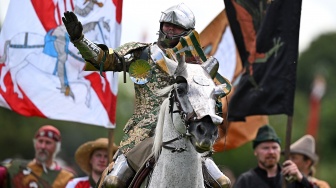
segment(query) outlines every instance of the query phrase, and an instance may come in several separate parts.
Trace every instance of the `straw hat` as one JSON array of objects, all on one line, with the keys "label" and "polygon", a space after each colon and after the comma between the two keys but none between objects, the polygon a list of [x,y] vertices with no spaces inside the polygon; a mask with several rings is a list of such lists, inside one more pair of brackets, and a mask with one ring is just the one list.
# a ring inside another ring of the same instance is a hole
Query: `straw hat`
[{"label": "straw hat", "polygon": [[313,136],[309,135],[305,135],[295,142],[290,146],[290,153],[296,153],[305,155],[311,159],[314,163],[314,164],[318,161],[318,157],[315,152],[315,140]]},{"label": "straw hat", "polygon": [[[95,140],[87,142],[83,144],[76,150],[75,157],[75,161],[84,172],[89,175],[91,172],[90,158],[93,152],[98,149],[108,149],[108,139],[106,138],[99,138]],[[117,151],[118,147],[113,142],[113,154]]]}]

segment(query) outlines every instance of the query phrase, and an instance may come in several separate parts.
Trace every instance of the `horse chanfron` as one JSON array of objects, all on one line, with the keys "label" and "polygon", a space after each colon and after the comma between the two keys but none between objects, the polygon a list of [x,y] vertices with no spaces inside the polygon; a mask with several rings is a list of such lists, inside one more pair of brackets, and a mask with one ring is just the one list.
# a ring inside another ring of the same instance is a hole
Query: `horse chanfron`
[{"label": "horse chanfron", "polygon": [[[212,147],[218,135],[217,125],[223,121],[221,117],[217,115],[215,109],[216,102],[213,93],[215,87],[216,87],[211,78],[205,71],[203,71],[201,66],[197,65],[196,66],[188,65],[188,70],[184,71],[191,71],[186,75],[194,77],[188,80],[189,79],[182,76],[176,76],[176,82],[171,93],[171,99],[174,103],[171,102],[170,108],[176,108],[169,111],[171,111],[180,114],[183,124],[179,126],[185,126],[185,131],[196,151],[200,153],[212,150]],[[197,80],[203,79],[203,84],[200,84],[194,81],[197,77]],[[181,130],[175,122],[175,127],[177,130]]]}]

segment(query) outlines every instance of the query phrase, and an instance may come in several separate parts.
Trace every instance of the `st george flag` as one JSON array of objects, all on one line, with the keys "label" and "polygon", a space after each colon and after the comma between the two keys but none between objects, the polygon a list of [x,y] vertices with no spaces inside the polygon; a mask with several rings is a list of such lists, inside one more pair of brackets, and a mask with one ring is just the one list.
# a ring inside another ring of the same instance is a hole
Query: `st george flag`
[{"label": "st george flag", "polygon": [[71,42],[61,19],[65,11],[74,11],[83,25],[85,37],[96,43],[103,43],[112,48],[117,47],[120,43],[122,7],[122,0],[104,0],[98,1],[76,0],[11,0],[7,12],[0,35],[0,105],[24,116],[35,116],[52,119],[78,122],[111,128],[115,128],[116,118],[116,105],[118,81],[116,72],[105,73],[105,78],[100,76],[98,71],[82,71],[85,64],[78,51]]},{"label": "st george flag", "polygon": [[[236,83],[243,71],[243,66],[238,52],[236,46],[230,26],[227,17],[226,11],[223,10],[212,20],[200,34],[201,44],[207,56],[214,56],[219,62],[219,73],[229,80],[233,85],[232,89],[227,98],[222,98],[222,104],[223,118],[227,120],[227,105],[235,91]],[[219,126],[219,137],[216,141],[213,148],[215,152],[225,151],[239,147],[253,139],[259,127],[268,123],[268,116],[262,115],[248,116],[245,122],[231,122],[225,121],[223,125]]]},{"label": "st george flag", "polygon": [[229,104],[228,117],[229,121],[244,121],[247,116],[256,115],[268,115],[285,114],[289,116],[293,116],[293,110],[296,79],[296,71],[298,56],[298,48],[301,8],[302,0],[280,0],[266,1],[262,0],[248,1],[224,0],[226,10],[229,21],[236,44],[245,69],[232,97]]}]

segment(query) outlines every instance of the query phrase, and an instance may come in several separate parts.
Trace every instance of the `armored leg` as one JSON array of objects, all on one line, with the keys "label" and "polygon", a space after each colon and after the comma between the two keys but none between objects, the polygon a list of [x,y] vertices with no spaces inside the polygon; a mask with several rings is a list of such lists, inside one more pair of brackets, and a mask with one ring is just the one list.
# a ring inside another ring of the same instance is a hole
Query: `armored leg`
[{"label": "armored leg", "polygon": [[103,180],[103,187],[106,188],[126,188],[131,182],[135,174],[134,170],[128,165],[126,157],[122,154],[118,156],[115,162],[111,171],[107,173],[107,174]]},{"label": "armored leg", "polygon": [[231,183],[230,179],[221,172],[218,167],[211,158],[207,157],[203,158],[202,157],[205,166],[212,178],[218,183],[221,188],[229,188],[231,187]]}]

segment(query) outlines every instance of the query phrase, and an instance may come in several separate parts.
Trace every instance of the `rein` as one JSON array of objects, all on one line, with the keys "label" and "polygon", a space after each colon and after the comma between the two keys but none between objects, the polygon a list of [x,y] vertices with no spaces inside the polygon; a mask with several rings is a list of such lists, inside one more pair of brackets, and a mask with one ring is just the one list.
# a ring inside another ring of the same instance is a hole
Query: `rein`
[{"label": "rein", "polygon": [[185,137],[187,137],[187,135],[186,134],[182,134],[180,135],[176,138],[173,139],[166,142],[164,142],[162,143],[162,147],[166,149],[171,150],[172,153],[176,152],[180,153],[184,151],[186,151],[186,146],[182,148],[180,148],[168,146],[168,144],[172,143]]},{"label": "rein", "polygon": [[[191,113],[189,113],[189,114],[184,111],[180,102],[177,97],[176,91],[175,87],[171,92],[169,98],[169,113],[179,113],[181,116],[182,121],[187,128],[188,126],[191,121],[195,121],[197,119],[196,114],[194,111]],[[174,101],[178,109],[177,111],[173,111]],[[187,135],[188,133],[188,128],[187,130]]]},{"label": "rein", "polygon": [[[173,116],[172,118],[173,113],[179,113],[184,124],[186,128],[186,133],[181,134],[177,137],[168,141],[162,143],[162,147],[166,149],[171,150],[172,153],[176,152],[180,153],[181,152],[186,151],[186,146],[181,148],[180,148],[169,146],[168,145],[178,140],[180,140],[186,137],[189,137],[189,139],[191,135],[189,132],[189,123],[192,121],[196,120],[196,114],[193,110],[193,112],[188,114],[183,110],[180,102],[177,97],[176,90],[177,89],[172,89],[170,93],[169,100],[169,112],[171,115],[172,120],[173,120]],[[174,101],[176,105],[178,109],[179,110],[173,110],[174,105]]]}]

